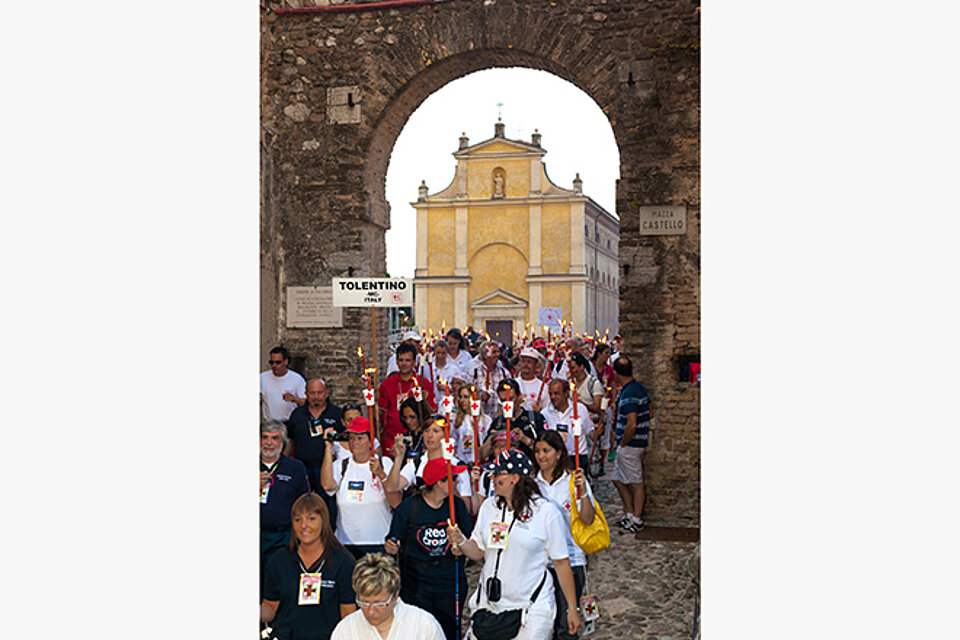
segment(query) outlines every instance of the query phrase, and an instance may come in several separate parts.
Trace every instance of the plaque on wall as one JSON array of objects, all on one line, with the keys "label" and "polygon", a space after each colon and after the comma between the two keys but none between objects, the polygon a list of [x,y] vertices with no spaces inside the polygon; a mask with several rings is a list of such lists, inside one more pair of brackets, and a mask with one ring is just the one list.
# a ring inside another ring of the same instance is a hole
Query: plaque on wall
[{"label": "plaque on wall", "polygon": [[639,211],[639,235],[682,235],[686,233],[686,205],[675,206],[656,205],[654,206],[640,206]]},{"label": "plaque on wall", "polygon": [[328,286],[287,286],[286,324],[287,328],[338,328],[343,326],[342,313],[342,308],[333,306],[332,299],[332,288]]}]

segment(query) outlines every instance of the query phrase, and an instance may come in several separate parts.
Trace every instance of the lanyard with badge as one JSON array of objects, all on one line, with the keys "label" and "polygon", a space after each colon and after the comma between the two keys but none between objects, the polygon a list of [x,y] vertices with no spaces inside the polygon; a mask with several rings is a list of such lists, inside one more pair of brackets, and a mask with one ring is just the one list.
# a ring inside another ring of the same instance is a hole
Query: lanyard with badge
[{"label": "lanyard with badge", "polygon": [[323,428],[320,426],[322,421],[322,416],[315,418],[308,416],[309,430],[312,437],[323,437]]},{"label": "lanyard with badge", "polygon": [[[491,602],[496,602],[500,600],[502,591],[502,585],[498,575],[501,554],[507,545],[507,539],[510,531],[517,518],[516,512],[513,518],[509,525],[505,522],[505,516],[506,504],[503,505],[501,517],[501,521],[495,521],[490,523],[489,539],[487,544],[488,548],[494,549],[498,550],[495,564],[494,575],[488,578],[486,584],[487,600]],[[479,588],[478,590],[478,602],[479,600]]]},{"label": "lanyard with badge", "polygon": [[273,474],[279,463],[279,459],[272,467],[268,468],[267,472],[269,473],[269,482],[261,488],[260,499],[260,504],[267,504],[268,500],[269,489],[272,485],[274,481]]},{"label": "lanyard with badge", "polygon": [[321,571],[325,561],[325,557],[320,563],[315,572],[309,572],[303,564],[302,560],[298,557],[301,570],[298,597],[298,605],[310,605],[319,604],[320,600],[321,578]]}]

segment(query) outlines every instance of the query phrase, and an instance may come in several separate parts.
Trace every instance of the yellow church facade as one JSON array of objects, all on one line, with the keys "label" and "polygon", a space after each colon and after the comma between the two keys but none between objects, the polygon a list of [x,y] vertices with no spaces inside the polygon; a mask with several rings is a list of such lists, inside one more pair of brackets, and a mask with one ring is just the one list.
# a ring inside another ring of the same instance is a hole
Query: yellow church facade
[{"label": "yellow church facade", "polygon": [[511,344],[512,332],[522,333],[526,324],[541,326],[541,308],[560,310],[562,321],[573,322],[574,332],[617,331],[619,221],[582,192],[579,174],[570,190],[552,183],[546,173],[540,134],[534,133],[530,142],[504,138],[504,123],[496,122],[494,137],[471,146],[464,135],[454,156],[458,164],[453,182],[443,190],[430,196],[424,182],[416,202],[417,228],[415,287],[415,315],[417,326],[439,328],[444,319],[447,326],[472,327]]}]

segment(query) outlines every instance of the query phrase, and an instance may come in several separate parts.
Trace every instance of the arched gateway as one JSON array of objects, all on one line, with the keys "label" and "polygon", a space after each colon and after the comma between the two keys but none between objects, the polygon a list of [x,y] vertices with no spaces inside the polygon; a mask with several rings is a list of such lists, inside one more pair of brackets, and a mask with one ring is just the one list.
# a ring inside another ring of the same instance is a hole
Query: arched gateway
[{"label": "arched gateway", "polygon": [[[331,0],[316,0],[318,7],[270,3],[261,15],[261,135],[262,155],[261,264],[261,353],[280,341],[291,351],[293,365],[308,375],[323,375],[331,384],[334,397],[360,397],[356,346],[369,343],[370,313],[362,309],[344,309],[337,328],[298,328],[288,315],[290,287],[328,286],[334,276],[383,275],[385,266],[384,232],[391,220],[383,188],[392,147],[408,117],[427,96],[450,81],[474,71],[494,67],[527,67],[548,71],[577,85],[606,112],[617,140],[621,163],[615,209],[620,218],[620,324],[625,352],[634,358],[637,378],[649,388],[654,418],[645,468],[648,497],[644,518],[651,524],[695,527],[699,522],[699,385],[679,380],[682,363],[699,359],[699,267],[700,245],[699,162],[699,18],[697,1],[576,0],[406,0],[366,3]],[[385,319],[376,329],[385,336]]]}]

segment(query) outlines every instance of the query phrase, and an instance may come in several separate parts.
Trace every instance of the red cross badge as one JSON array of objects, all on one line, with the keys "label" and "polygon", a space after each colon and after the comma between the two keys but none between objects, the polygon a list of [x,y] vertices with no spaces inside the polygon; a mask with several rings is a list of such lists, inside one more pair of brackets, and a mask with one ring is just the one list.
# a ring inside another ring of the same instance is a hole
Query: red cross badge
[{"label": "red cross badge", "polygon": [[480,416],[480,404],[477,400],[472,401],[470,406],[471,410],[471,416]]},{"label": "red cross badge", "polygon": [[364,392],[364,399],[366,406],[372,407],[375,403],[375,395],[373,389],[365,389]]}]

